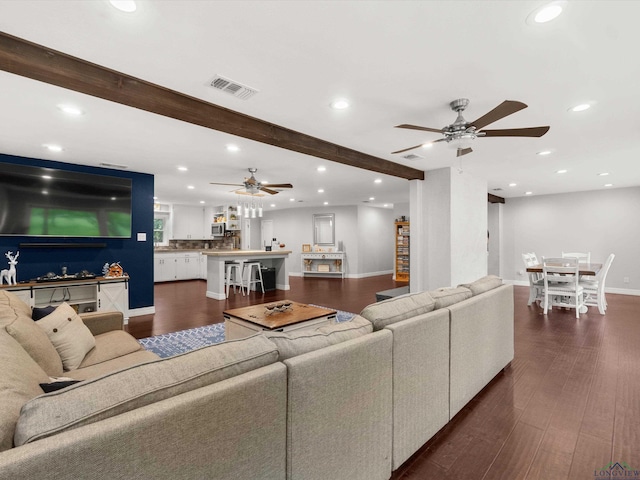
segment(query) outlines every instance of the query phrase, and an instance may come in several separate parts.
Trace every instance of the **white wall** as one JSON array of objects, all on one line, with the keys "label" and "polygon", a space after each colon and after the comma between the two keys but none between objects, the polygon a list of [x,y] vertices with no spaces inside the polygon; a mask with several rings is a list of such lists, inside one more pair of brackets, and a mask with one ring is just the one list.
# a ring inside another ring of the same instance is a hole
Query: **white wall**
[{"label": "white wall", "polygon": [[488,266],[487,270],[489,274],[501,276],[502,267],[501,264],[501,257],[503,241],[502,239],[503,235],[503,204],[497,203],[488,203],[488,230],[489,234],[488,243]]},{"label": "white wall", "polygon": [[[526,282],[521,254],[525,252],[534,252],[540,257],[560,256],[562,251],[590,251],[592,262],[603,263],[611,252],[617,254],[606,281],[607,290],[622,293],[640,294],[640,187],[627,188],[507,199],[503,207],[503,266],[502,277],[507,281]],[[629,277],[629,283],[624,283],[624,277]]]},{"label": "white wall", "polygon": [[[361,206],[335,206],[337,207],[301,208],[269,211],[265,209],[263,220],[273,220],[273,232],[278,241],[286,244],[286,249],[292,251],[290,258],[290,274],[301,275],[301,261],[300,256],[302,244],[313,244],[312,214],[317,213],[335,213],[336,248],[341,247],[346,254],[345,266],[348,277],[361,277],[393,272],[394,211],[389,209]],[[259,228],[259,221],[255,226]]]}]

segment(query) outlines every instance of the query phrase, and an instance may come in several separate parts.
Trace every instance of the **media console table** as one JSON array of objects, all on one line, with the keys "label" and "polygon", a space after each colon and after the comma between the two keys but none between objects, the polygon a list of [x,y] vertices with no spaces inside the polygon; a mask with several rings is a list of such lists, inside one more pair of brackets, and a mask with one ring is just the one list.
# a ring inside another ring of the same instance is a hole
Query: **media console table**
[{"label": "media console table", "polygon": [[345,256],[345,252],[315,252],[311,253],[301,253],[301,269],[303,276],[339,276],[345,279],[345,263],[344,265]]},{"label": "media console table", "polygon": [[128,276],[116,277],[97,277],[89,279],[79,279],[69,276],[69,278],[54,281],[17,283],[17,285],[0,285],[1,289],[10,291],[31,307],[42,307],[50,305],[59,305],[64,302],[77,309],[79,313],[98,311],[121,311],[127,320],[129,316]]}]

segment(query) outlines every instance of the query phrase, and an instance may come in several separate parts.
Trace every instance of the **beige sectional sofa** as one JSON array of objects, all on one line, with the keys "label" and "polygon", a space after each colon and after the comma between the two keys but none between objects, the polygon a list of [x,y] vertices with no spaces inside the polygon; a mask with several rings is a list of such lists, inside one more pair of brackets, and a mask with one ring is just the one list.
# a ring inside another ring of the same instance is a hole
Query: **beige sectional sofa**
[{"label": "beige sectional sofa", "polygon": [[280,333],[260,334],[207,347],[163,360],[148,352],[134,348],[130,338],[111,317],[86,319],[95,334],[95,345],[76,370],[63,372],[63,376],[84,380],[46,395],[38,384],[49,381],[53,371],[11,325],[31,321],[29,308],[5,290],[0,292],[0,478],[76,479],[80,478],[141,479],[342,479],[385,480],[440,429],[513,358],[513,290],[495,277],[486,277],[468,285],[402,296],[367,306],[353,321],[288,334]]}]

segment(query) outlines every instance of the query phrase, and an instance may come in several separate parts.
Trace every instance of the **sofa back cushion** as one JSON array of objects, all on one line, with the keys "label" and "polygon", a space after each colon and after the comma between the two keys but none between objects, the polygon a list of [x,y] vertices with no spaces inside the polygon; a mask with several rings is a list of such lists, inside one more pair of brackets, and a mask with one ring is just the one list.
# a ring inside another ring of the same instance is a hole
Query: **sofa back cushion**
[{"label": "sofa back cushion", "polygon": [[463,287],[444,287],[429,292],[435,301],[435,309],[445,308],[449,306],[472,297],[472,293],[470,289]]},{"label": "sofa back cushion", "polygon": [[504,283],[501,278],[497,276],[493,275],[487,275],[471,283],[458,285],[461,287],[465,287],[471,290],[473,296],[480,294],[498,287]]},{"label": "sofa back cushion", "polygon": [[357,314],[354,318],[348,321],[325,326],[314,329],[307,329],[295,331],[290,333],[278,332],[263,332],[263,335],[274,343],[278,349],[280,361],[312,351],[349,340],[372,332],[373,328],[372,323]]},{"label": "sofa back cushion", "polygon": [[7,331],[41,367],[48,375],[54,377],[62,375],[63,369],[62,362],[55,348],[44,331],[40,328],[36,324],[31,318],[30,308],[15,296],[9,292],[0,291],[0,311],[1,321]]},{"label": "sofa back cushion", "polygon": [[371,304],[363,309],[360,315],[370,321],[373,325],[374,331],[381,330],[386,326],[411,317],[430,312],[436,308],[436,303],[429,292],[421,292],[419,293],[412,293],[392,298],[379,302]]},{"label": "sofa back cushion", "polygon": [[23,348],[4,328],[0,327],[0,452],[13,447],[14,433],[21,409],[26,402],[43,393],[38,383],[49,383],[49,377],[45,372],[31,357]]},{"label": "sofa back cushion", "polygon": [[236,376],[248,371],[276,362],[278,354],[274,345],[259,333],[249,338],[212,345],[180,355],[142,364],[79,383],[59,391],[39,396],[24,405],[16,428],[15,445],[21,445],[68,430],[95,422],[208,385]]}]

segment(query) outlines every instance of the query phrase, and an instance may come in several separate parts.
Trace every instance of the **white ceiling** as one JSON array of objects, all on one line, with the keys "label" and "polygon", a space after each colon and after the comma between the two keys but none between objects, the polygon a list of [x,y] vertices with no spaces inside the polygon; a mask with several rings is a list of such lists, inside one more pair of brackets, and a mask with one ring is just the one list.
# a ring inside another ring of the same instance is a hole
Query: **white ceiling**
[{"label": "white ceiling", "polygon": [[[254,117],[378,157],[427,171],[448,166],[488,181],[489,192],[506,197],[601,189],[606,182],[617,188],[640,185],[640,141],[640,96],[637,91],[640,1],[569,1],[562,16],[544,25],[529,25],[526,16],[546,2],[532,1],[138,1],[138,10],[130,15],[114,9],[107,0],[77,1],[0,0],[1,31]],[[408,202],[408,181],[330,162],[170,119],[6,73],[0,72],[0,153],[91,165],[106,163],[127,165],[129,170],[154,174],[158,201],[197,204],[201,199],[212,205],[236,200],[231,187],[213,186],[209,182],[241,182],[249,167],[258,167],[257,180],[294,184],[294,188],[267,199],[277,207],[357,204],[375,196],[374,204]],[[506,99],[522,101],[530,106],[489,126],[496,129],[551,125],[544,138],[478,138],[473,145],[474,152],[459,159],[443,141],[429,150],[412,150],[425,158],[411,161],[389,152],[439,138],[439,134],[392,128],[401,122],[440,129],[456,119],[448,103],[463,96],[471,100],[464,118],[473,121]],[[216,73],[259,90],[253,98],[242,100],[208,86]],[[71,119],[56,108],[60,103],[75,104],[87,113]],[[337,96],[349,99],[351,108],[337,112],[328,106]],[[568,111],[571,106],[590,101],[594,107],[580,114]],[[42,147],[46,143],[62,144],[64,151],[53,154]],[[225,145],[238,144],[240,152],[228,153]],[[551,149],[552,155],[538,156],[536,152]],[[189,172],[177,172],[177,166],[188,166]],[[315,169],[322,164],[328,169],[322,174]]]}]

